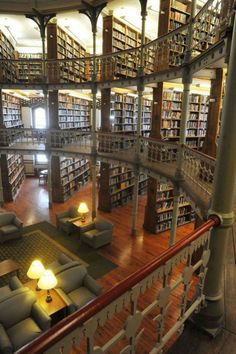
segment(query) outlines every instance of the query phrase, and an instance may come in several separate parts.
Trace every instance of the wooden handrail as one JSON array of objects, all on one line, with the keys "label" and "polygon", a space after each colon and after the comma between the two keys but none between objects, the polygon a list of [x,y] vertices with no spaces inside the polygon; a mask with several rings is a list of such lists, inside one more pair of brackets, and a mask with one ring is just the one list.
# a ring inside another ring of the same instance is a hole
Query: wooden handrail
[{"label": "wooden handrail", "polygon": [[182,250],[211,228],[220,224],[219,216],[213,215],[205,223],[164,252],[157,258],[152,261],[113,287],[105,293],[96,298],[93,302],[86,305],[80,310],[77,311],[67,317],[32,342],[18,350],[15,354],[39,354],[49,348],[60,340],[63,339],[66,335],[80,326],[86,321],[104,308],[138,283],[158,268],[164,264]]}]

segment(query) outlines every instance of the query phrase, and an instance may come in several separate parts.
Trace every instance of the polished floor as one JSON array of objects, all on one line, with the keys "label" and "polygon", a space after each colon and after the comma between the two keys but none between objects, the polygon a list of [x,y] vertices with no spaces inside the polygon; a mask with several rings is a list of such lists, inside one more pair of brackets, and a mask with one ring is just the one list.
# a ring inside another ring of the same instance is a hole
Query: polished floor
[{"label": "polished floor", "polygon": [[[131,236],[130,234],[132,215],[132,202],[122,207],[114,209],[111,213],[106,213],[98,212],[98,214],[103,215],[114,223],[114,232],[112,244],[102,248],[99,252],[119,266],[99,280],[105,291],[153,259],[166,249],[168,244],[168,232],[157,235],[146,232],[142,227],[146,196],[139,196],[139,214],[137,228],[137,236]],[[189,354],[222,353],[226,354],[231,353],[236,353],[236,349],[232,347],[236,348],[236,341],[234,333],[236,333],[236,321],[235,321],[236,309],[235,260],[234,235],[232,231],[228,250],[229,252],[225,269],[225,326],[223,332],[214,341],[203,334],[187,326],[187,328],[174,346],[170,354]],[[91,183],[85,186],[71,198],[63,204],[53,204],[52,210],[48,208],[48,197],[47,186],[39,185],[38,178],[27,178],[24,183],[17,198],[14,202],[5,204],[4,209],[15,211],[25,224],[23,225],[30,225],[45,220],[55,223],[55,214],[68,208],[68,206],[77,205],[82,201],[86,201],[91,211]],[[193,224],[188,224],[178,229],[177,240],[193,230]],[[149,352],[145,349],[145,341],[141,348],[137,350],[137,354],[145,354]]]}]

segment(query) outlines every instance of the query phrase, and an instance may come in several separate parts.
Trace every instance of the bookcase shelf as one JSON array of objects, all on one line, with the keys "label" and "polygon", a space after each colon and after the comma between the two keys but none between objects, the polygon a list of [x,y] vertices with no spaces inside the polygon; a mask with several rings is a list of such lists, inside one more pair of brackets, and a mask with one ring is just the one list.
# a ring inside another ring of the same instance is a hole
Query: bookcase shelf
[{"label": "bookcase shelf", "polygon": [[[107,16],[103,18],[103,54],[107,54],[140,46],[141,42],[141,34],[129,26],[113,16]],[[138,65],[138,59],[135,55],[127,57],[125,61],[126,62],[122,61],[122,53],[120,56],[120,61],[116,63],[116,69],[115,78],[122,77],[136,77],[137,73]],[[148,73],[153,72],[154,59],[153,54],[150,53],[146,54],[144,59],[145,63],[148,68]],[[146,43],[150,41],[150,39],[146,37],[144,42]]]},{"label": "bookcase shelf", "polygon": [[[159,183],[157,190],[156,213],[156,233],[158,233],[171,229],[173,209],[173,202],[174,198],[173,193],[173,187],[167,184],[163,183]],[[190,222],[193,222],[195,218],[194,213],[190,205],[186,200],[184,196],[181,195],[179,198],[179,209],[178,220],[177,225],[180,226]]]},{"label": "bookcase shelf", "polygon": [[15,62],[7,61],[10,59],[14,59],[16,58],[16,54],[14,46],[12,44],[4,34],[0,29],[0,58],[3,59],[9,59],[1,63],[0,72],[0,81],[3,82],[15,82],[17,76],[16,67],[14,63]]},{"label": "bookcase shelf", "polygon": [[13,155],[7,154],[9,155],[3,155],[2,153],[1,158],[1,168],[3,189],[3,193],[4,201],[6,202],[10,202],[14,200],[16,198],[25,177],[24,168],[24,163],[23,158],[22,156],[17,154]]},{"label": "bookcase shelf", "polygon": [[53,156],[52,161],[52,198],[53,202],[58,202],[60,203],[65,201],[72,196],[74,192],[78,191],[82,185],[86,184],[89,180],[90,176],[90,164],[86,159],[68,158],[56,156]]},{"label": "bookcase shelf", "polygon": [[3,124],[4,124],[6,128],[18,128],[23,127],[22,117],[21,110],[21,99],[12,95],[11,95],[4,92],[2,94],[2,100],[3,120]]},{"label": "bookcase shelf", "polygon": [[[137,129],[137,119],[138,111],[137,98],[128,94],[112,93],[111,98],[111,112],[110,117],[111,121],[112,131],[116,133],[135,133]],[[141,130],[143,135],[147,135],[150,131],[151,125],[152,105],[152,101],[148,99],[143,99],[142,114]]]},{"label": "bookcase shelf", "polygon": [[[134,181],[134,172],[128,168],[122,166],[116,165],[109,165],[109,189],[102,179],[100,182],[100,188],[99,209],[105,211],[110,212],[113,208],[121,206],[125,204],[132,199],[133,195]],[[147,186],[147,181],[148,179],[146,175],[141,173],[139,176],[139,194],[145,193]]]},{"label": "bookcase shelf", "polygon": [[[18,80],[21,82],[38,82],[42,76],[42,62],[39,60],[42,60],[42,54],[40,53],[18,53],[17,55],[18,59],[24,59],[24,61],[20,62],[18,62]],[[39,61],[36,60],[38,59]]]},{"label": "bookcase shelf", "polygon": [[58,121],[60,129],[78,129],[82,131],[89,131],[91,128],[91,102],[85,99],[80,98],[72,96],[66,94],[58,93]]},{"label": "bookcase shelf", "polygon": [[[48,55],[48,59],[65,59],[80,58],[82,59],[89,55],[86,50],[82,45],[66,32],[56,24],[50,22],[47,27],[47,41]],[[66,62],[61,62],[58,68],[58,76],[60,72],[60,75],[56,78],[62,82],[77,82],[86,81],[87,71],[90,69],[86,67],[86,62],[81,60],[77,62],[70,61],[70,63]],[[54,75],[53,80],[56,79]]]},{"label": "bookcase shelf", "polygon": [[[158,36],[164,35],[180,27],[187,23],[190,15],[188,11],[188,6],[180,1],[172,0],[162,0],[160,3],[160,16],[159,21]],[[170,47],[165,52],[166,61],[165,59],[162,64],[159,65],[159,70],[166,69],[169,67],[179,65],[181,60],[181,56],[184,52],[187,44],[187,38],[185,32],[176,34],[173,43],[170,43]]]},{"label": "bookcase shelf", "polygon": [[[189,108],[189,114],[187,123],[187,127],[186,144],[191,147],[195,148],[199,148],[202,146],[206,132],[207,124],[208,106],[209,100],[209,96],[201,94],[202,93],[196,94],[191,93],[190,97]],[[174,140],[178,140],[180,135],[180,128],[182,105],[182,92],[170,90],[171,91],[165,90],[163,92],[162,115],[161,128],[161,132],[162,138]]]}]

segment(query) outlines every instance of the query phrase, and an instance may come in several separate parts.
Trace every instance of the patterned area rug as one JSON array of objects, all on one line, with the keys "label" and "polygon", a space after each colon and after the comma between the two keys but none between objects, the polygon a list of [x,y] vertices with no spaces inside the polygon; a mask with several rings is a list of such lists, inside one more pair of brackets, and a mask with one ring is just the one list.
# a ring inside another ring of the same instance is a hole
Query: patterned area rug
[{"label": "patterned area rug", "polygon": [[[77,236],[73,234],[69,236],[59,231],[51,224],[47,222],[44,222],[25,227],[23,233],[24,236],[20,239],[10,241],[1,245],[0,248],[0,261],[10,258],[15,260],[20,266],[20,279],[24,282],[29,280],[26,274],[33,259],[40,259],[43,263],[46,266],[55,261],[62,252],[86,266],[90,275],[97,279],[113,269],[117,266],[98,253],[90,247],[81,243]],[[8,277],[2,277],[0,280],[0,286],[6,283]]]}]

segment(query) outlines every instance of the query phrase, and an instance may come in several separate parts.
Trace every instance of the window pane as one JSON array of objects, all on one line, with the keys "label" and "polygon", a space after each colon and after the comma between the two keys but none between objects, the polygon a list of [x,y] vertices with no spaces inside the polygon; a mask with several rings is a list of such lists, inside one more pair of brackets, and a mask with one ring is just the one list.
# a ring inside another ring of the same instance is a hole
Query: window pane
[{"label": "window pane", "polygon": [[37,154],[36,157],[37,163],[47,163],[48,161],[47,156],[44,154]]},{"label": "window pane", "polygon": [[46,119],[45,110],[41,107],[39,107],[35,109],[35,128],[38,129],[45,129],[46,127]]}]

